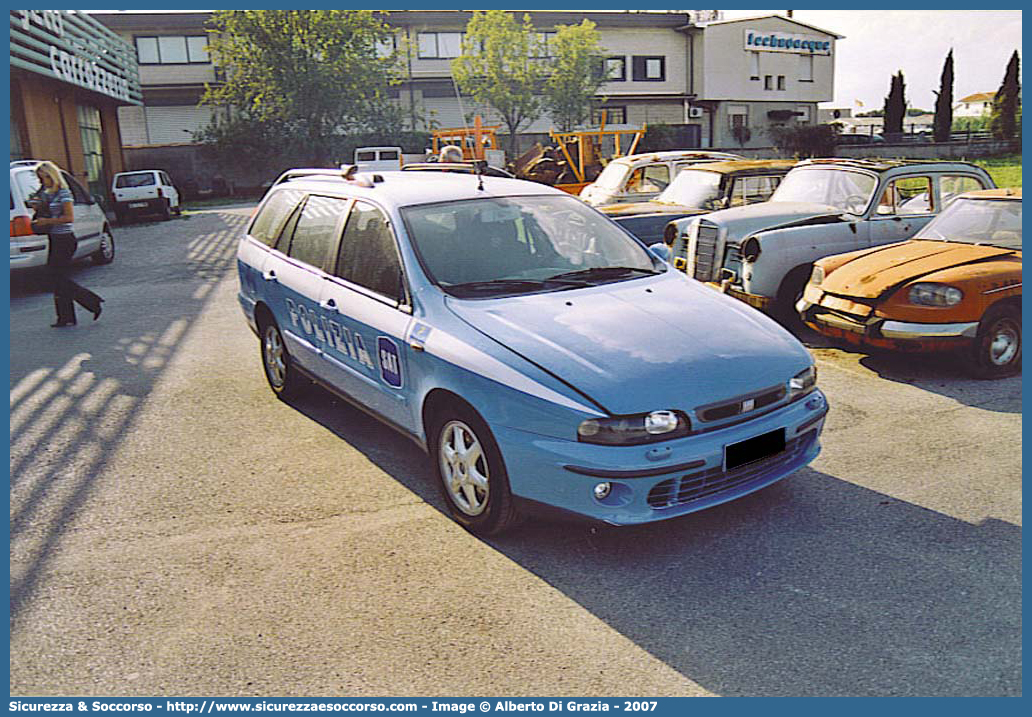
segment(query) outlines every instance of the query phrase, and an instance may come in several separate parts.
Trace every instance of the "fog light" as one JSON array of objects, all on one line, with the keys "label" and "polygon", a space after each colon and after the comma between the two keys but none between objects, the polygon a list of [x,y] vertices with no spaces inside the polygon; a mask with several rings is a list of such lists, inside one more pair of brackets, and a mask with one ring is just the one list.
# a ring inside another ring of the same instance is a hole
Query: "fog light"
[{"label": "fog light", "polygon": [[593,492],[595,499],[600,501],[606,498],[610,493],[612,489],[612,484],[608,482],[603,482],[598,484],[594,487]]}]

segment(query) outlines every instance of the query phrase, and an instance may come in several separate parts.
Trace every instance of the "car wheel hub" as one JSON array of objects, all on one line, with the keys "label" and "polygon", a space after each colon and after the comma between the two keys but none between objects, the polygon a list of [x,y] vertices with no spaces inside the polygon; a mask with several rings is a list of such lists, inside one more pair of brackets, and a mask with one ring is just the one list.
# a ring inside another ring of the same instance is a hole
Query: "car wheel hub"
[{"label": "car wheel hub", "polygon": [[462,421],[451,421],[442,429],[439,440],[440,466],[443,479],[450,498],[463,513],[474,517],[483,513],[487,506],[489,491],[489,471],[482,445],[473,430]]},{"label": "car wheel hub", "polygon": [[1003,366],[1013,362],[1020,345],[1020,339],[1016,328],[1009,322],[1004,322],[996,326],[989,343],[989,358],[994,365]]},{"label": "car wheel hub", "polygon": [[271,326],[265,333],[265,363],[268,374],[273,384],[278,387],[283,386],[286,373],[285,354],[279,332]]}]

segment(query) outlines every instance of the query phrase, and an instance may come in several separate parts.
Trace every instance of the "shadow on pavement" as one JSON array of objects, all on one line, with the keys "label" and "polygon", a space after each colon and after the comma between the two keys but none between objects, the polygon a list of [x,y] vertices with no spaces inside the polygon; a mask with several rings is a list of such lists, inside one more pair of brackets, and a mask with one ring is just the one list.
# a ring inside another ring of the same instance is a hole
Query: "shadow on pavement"
[{"label": "shadow on pavement", "polygon": [[[1021,693],[1021,528],[995,519],[973,525],[806,468],[788,479],[744,499],[671,521],[631,528],[530,521],[506,536],[485,541],[665,663],[712,692],[727,696],[933,696],[1016,695]],[[412,442],[314,385],[289,405],[329,429],[435,508],[446,513],[428,458]]]}]

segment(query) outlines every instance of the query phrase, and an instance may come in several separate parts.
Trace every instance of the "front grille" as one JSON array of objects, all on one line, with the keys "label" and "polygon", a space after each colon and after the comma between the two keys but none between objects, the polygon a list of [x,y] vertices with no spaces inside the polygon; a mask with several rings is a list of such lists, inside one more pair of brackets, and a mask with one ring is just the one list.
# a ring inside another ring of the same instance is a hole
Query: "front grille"
[{"label": "front grille", "polygon": [[701,281],[709,281],[714,280],[715,266],[718,262],[717,252],[719,231],[716,226],[701,220],[688,252],[692,263],[692,276]]},{"label": "front grille", "polygon": [[782,385],[755,394],[738,397],[731,400],[698,408],[696,413],[700,420],[706,422],[721,420],[766,407],[782,399],[786,394],[786,387]]},{"label": "front grille", "polygon": [[769,473],[795,460],[807,450],[818,435],[815,430],[787,441],[784,451],[765,459],[725,472],[722,466],[663,481],[654,486],[647,497],[648,504],[655,509],[663,509],[682,505],[743,487],[751,482],[764,478]]}]

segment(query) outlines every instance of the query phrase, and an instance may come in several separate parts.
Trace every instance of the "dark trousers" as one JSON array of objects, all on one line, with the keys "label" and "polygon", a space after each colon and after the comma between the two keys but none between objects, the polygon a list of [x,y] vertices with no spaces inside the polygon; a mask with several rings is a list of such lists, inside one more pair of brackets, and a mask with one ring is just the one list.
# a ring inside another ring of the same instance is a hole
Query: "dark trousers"
[{"label": "dark trousers", "polygon": [[72,261],[77,245],[77,240],[73,233],[50,234],[50,245],[47,264],[50,276],[58,322],[72,322],[76,320],[74,303],[77,302],[90,312],[95,313],[100,310],[101,297],[78,284],[69,277],[72,267]]}]

